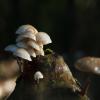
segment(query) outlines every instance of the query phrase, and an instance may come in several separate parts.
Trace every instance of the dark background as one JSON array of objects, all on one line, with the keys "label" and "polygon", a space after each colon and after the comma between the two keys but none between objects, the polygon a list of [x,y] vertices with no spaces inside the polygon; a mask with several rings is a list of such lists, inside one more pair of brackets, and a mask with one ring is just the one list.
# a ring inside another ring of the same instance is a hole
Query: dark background
[{"label": "dark background", "polygon": [[100,1],[98,0],[0,0],[0,47],[2,50],[5,46],[13,41],[14,41],[15,37],[15,33],[14,33],[19,26],[25,24],[31,24],[36,27],[39,31],[44,31],[48,33],[51,37],[53,41],[52,48],[58,52],[74,52],[78,50],[81,50],[87,53],[88,54],[98,55],[99,56],[100,55],[99,50],[100,52],[100,45],[99,47],[100,39],[100,14],[100,4],[99,6]]},{"label": "dark background", "polygon": [[[0,50],[3,50],[6,45],[13,43],[16,37],[15,32],[17,28],[21,25],[26,24],[30,24],[37,28],[39,31],[43,31],[48,33],[51,36],[53,43],[49,45],[50,48],[62,54],[68,59],[69,59],[69,64],[73,64],[73,62],[77,59],[82,56],[86,56],[87,55],[100,57],[100,0],[0,0]],[[99,100],[100,96],[99,97],[100,91],[100,87],[99,85],[100,81],[99,77],[95,76],[97,77],[93,80],[93,84],[94,88],[93,88],[95,100]],[[98,84],[97,86],[95,85]]]}]

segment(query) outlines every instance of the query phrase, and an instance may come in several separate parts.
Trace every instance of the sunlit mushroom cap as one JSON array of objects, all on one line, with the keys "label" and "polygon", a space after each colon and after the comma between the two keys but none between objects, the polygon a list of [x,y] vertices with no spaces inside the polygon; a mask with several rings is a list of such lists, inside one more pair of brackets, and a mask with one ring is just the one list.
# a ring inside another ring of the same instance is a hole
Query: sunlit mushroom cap
[{"label": "sunlit mushroom cap", "polygon": [[43,79],[43,74],[39,71],[37,71],[34,75],[34,79],[36,80]]},{"label": "sunlit mushroom cap", "polygon": [[22,42],[18,42],[16,45],[20,48],[25,48],[28,52],[30,55],[30,56],[35,57],[37,56],[35,55],[44,55],[44,53],[43,49],[36,44],[35,43],[33,47],[31,44]]},{"label": "sunlit mushroom cap", "polygon": [[43,50],[43,44],[38,42],[37,42],[41,49],[42,48]]},{"label": "sunlit mushroom cap", "polygon": [[40,55],[44,56],[44,52],[43,48],[40,47],[40,50],[35,50],[36,55]]},{"label": "sunlit mushroom cap", "polygon": [[36,57],[36,54],[34,49],[32,48],[28,48],[27,50],[30,55],[30,56],[35,57]]},{"label": "sunlit mushroom cap", "polygon": [[36,36],[31,32],[27,32],[23,34],[18,36],[16,40],[16,42],[18,42],[26,38],[28,38],[36,41]]},{"label": "sunlit mushroom cap", "polygon": [[18,42],[17,44],[16,42],[16,46],[20,47],[18,48],[23,48],[27,49],[28,48],[26,44],[22,42]]},{"label": "sunlit mushroom cap", "polygon": [[16,45],[19,47],[23,48],[28,49],[29,47],[34,48],[34,49],[39,51],[40,50],[40,46],[34,41],[30,40],[26,41],[22,41],[17,43]]},{"label": "sunlit mushroom cap", "polygon": [[33,61],[32,60],[29,54],[26,50],[22,48],[18,48],[18,50],[17,48],[15,52],[13,52],[13,56],[14,55],[21,58],[25,59],[29,61]]},{"label": "sunlit mushroom cap", "polygon": [[85,72],[93,73],[96,74],[100,75],[100,58],[92,57],[85,57],[80,59],[75,63],[75,67],[79,70]]},{"label": "sunlit mushroom cap", "polygon": [[37,29],[35,28],[31,25],[24,25],[20,26],[16,32],[16,34],[22,34],[26,32],[31,32],[35,34],[38,33]]},{"label": "sunlit mushroom cap", "polygon": [[51,43],[52,43],[52,40],[51,40],[49,35],[47,33],[43,32],[38,32],[38,34],[36,34],[36,41],[43,44],[44,45]]},{"label": "sunlit mushroom cap", "polygon": [[26,44],[31,47],[39,51],[40,50],[40,46],[34,41],[30,40],[29,42],[28,40]]},{"label": "sunlit mushroom cap", "polygon": [[17,50],[15,49],[19,48],[17,46],[12,44],[13,45],[9,45],[3,50],[13,52]]}]

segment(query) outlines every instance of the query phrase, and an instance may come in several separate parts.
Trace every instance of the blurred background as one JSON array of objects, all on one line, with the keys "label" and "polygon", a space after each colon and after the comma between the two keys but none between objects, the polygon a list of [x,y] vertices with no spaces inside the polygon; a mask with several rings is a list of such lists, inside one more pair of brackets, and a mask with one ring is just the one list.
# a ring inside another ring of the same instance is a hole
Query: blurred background
[{"label": "blurred background", "polygon": [[[73,66],[74,63],[78,58],[89,55],[90,56],[95,56],[100,57],[100,8],[100,0],[0,0],[0,50],[3,50],[6,45],[10,44],[15,42],[16,35],[15,34],[16,29],[21,25],[26,24],[30,24],[37,28],[39,31],[43,31],[48,33],[51,37],[53,43],[48,46],[48,47],[61,54],[65,57],[66,60],[69,64],[74,73],[77,77],[79,76]],[[92,85],[91,87],[92,95],[95,99],[92,100],[98,100],[100,92],[100,85],[99,87],[100,81],[99,76],[95,76],[92,80]],[[94,87],[92,90],[92,86]],[[82,80],[81,78],[80,81]]]},{"label": "blurred background", "polygon": [[45,0],[15,0],[17,1],[11,0],[0,0],[0,49],[3,49],[5,46],[6,45],[14,41],[15,37],[16,39],[15,33],[14,33],[19,26],[25,24],[31,24],[35,27],[40,31],[44,31],[48,33],[51,37],[53,41],[53,44],[51,45],[52,49],[58,52],[75,52],[78,50],[83,51],[88,54],[100,56],[100,45],[99,47],[100,40],[100,15],[100,4],[99,6],[100,1],[98,0],[47,0],[49,1]]}]

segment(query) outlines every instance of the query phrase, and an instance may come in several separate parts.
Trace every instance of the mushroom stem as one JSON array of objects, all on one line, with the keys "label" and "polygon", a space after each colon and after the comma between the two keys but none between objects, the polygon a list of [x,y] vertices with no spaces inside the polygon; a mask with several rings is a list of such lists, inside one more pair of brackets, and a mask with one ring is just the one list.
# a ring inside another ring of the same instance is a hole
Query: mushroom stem
[{"label": "mushroom stem", "polygon": [[91,82],[90,77],[89,75],[88,78],[87,78],[83,87],[80,93],[80,95],[84,96],[87,92],[89,88]]},{"label": "mushroom stem", "polygon": [[37,84],[39,84],[39,79],[37,79]]},{"label": "mushroom stem", "polygon": [[17,62],[19,66],[19,69],[22,74],[23,71],[23,67],[21,61],[22,60],[17,57]]}]

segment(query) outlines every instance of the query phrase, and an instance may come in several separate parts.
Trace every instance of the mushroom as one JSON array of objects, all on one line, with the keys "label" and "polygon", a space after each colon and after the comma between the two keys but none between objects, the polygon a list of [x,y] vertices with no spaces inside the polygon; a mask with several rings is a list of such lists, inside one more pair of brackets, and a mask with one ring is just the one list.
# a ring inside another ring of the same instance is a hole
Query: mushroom
[{"label": "mushroom", "polygon": [[21,72],[22,72],[23,68],[22,61],[23,63],[23,59],[25,59],[29,61],[33,61],[32,60],[29,54],[25,49],[17,47],[16,45],[8,45],[5,49],[5,51],[8,51],[13,53],[13,54],[16,58],[18,64]]},{"label": "mushroom", "polygon": [[27,25],[29,24],[20,26],[16,32],[16,34],[22,34],[26,32],[31,32],[35,34],[39,33],[38,32],[36,28],[35,28],[31,25]]},{"label": "mushroom", "polygon": [[30,40],[26,41],[23,41],[19,42],[16,44],[18,47],[25,48],[25,49],[30,48],[28,47],[34,48],[34,49],[39,51],[40,49],[39,45],[34,41]]},{"label": "mushroom", "polygon": [[37,81],[38,85],[39,84],[39,80],[42,79],[43,79],[43,75],[40,71],[36,71],[38,72],[35,72],[34,76],[34,80]]},{"label": "mushroom", "polygon": [[18,42],[16,45],[21,48],[25,48],[30,55],[30,56],[35,57],[36,57],[36,54],[34,48],[28,46],[24,43],[22,42]]},{"label": "mushroom", "polygon": [[17,49],[17,46],[13,44],[11,45],[9,45],[3,50],[13,52]]},{"label": "mushroom", "polygon": [[38,32],[38,34],[36,34],[36,40],[37,42],[42,44],[45,45],[51,43],[52,43],[52,41],[47,33],[43,32]]},{"label": "mushroom", "polygon": [[43,44],[36,41],[37,43],[40,47],[41,48],[43,49]]},{"label": "mushroom", "polygon": [[15,46],[19,46],[17,47],[26,49],[29,47],[23,42],[19,42],[15,44],[17,45]]},{"label": "mushroom", "polygon": [[34,49],[32,48],[28,48],[30,49],[26,49],[30,55],[30,56],[35,57],[36,57],[36,54]]},{"label": "mushroom", "polygon": [[18,50],[17,48],[15,52],[13,52],[14,57],[15,56],[16,56],[17,62],[19,66],[21,72],[23,72],[23,66],[24,60],[32,61],[32,60],[29,53],[27,52],[28,51],[22,48],[18,48]]},{"label": "mushroom", "polygon": [[36,55],[40,55],[44,56],[44,52],[43,48],[40,47],[40,50],[35,50]]},{"label": "mushroom", "polygon": [[82,95],[84,95],[87,91],[88,88],[90,84],[90,79],[91,77],[90,76],[94,74],[99,75],[100,75],[100,58],[94,57],[84,57],[82,58],[77,61],[76,60],[75,67],[75,68],[83,72],[87,73],[88,77],[87,78],[84,86],[82,91]]},{"label": "mushroom", "polygon": [[18,42],[26,38],[28,38],[36,41],[36,36],[31,32],[25,32],[27,33],[23,33],[23,34],[18,36],[16,40],[16,42]]},{"label": "mushroom", "polygon": [[22,48],[18,48],[18,50],[17,48],[15,52],[13,52],[13,56],[14,55],[23,59],[25,59],[29,61],[33,61],[32,60],[29,54],[26,50]]},{"label": "mushroom", "polygon": [[34,41],[33,41],[29,40],[31,41],[27,41],[27,45],[28,45],[33,48],[39,51],[40,50],[40,46]]},{"label": "mushroom", "polygon": [[84,72],[91,73],[95,74],[100,75],[100,58],[92,57],[85,57],[80,59],[75,63],[75,67],[79,70]]}]

